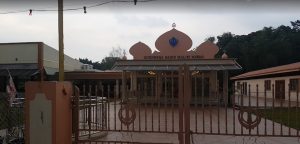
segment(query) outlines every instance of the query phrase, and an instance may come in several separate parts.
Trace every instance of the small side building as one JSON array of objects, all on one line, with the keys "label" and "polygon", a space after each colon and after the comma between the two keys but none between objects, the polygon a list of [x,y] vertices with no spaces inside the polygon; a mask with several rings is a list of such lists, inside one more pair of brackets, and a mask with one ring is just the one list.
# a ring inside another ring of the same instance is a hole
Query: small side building
[{"label": "small side building", "polygon": [[300,99],[299,95],[300,85],[300,62],[295,63],[264,69],[249,72],[236,76],[229,78],[234,81],[235,89],[235,93],[239,95],[250,95],[255,97],[257,96],[261,98],[274,99],[276,100],[297,101],[297,99]]}]

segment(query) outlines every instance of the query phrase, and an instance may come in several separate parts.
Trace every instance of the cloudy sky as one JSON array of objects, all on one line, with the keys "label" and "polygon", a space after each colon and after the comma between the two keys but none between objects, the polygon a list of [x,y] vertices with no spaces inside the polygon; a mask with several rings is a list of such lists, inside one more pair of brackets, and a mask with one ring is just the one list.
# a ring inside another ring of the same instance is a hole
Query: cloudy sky
[{"label": "cloudy sky", "polygon": [[[271,0],[214,0],[210,1],[178,0],[158,0],[149,2],[138,2],[136,6],[131,2],[117,2],[111,3],[97,7],[87,8],[87,12],[85,15],[82,9],[75,11],[64,11],[64,33],[65,53],[74,58],[88,58],[94,61],[98,61],[107,56],[113,47],[120,47],[127,50],[135,43],[141,41],[145,43],[155,51],[155,40],[162,34],[172,28],[172,23],[176,23],[176,28],[190,36],[193,41],[193,47],[196,47],[203,42],[205,38],[212,36],[218,36],[225,32],[231,32],[238,35],[246,34],[261,29],[265,26],[277,27],[281,25],[290,25],[290,21],[300,20],[300,3],[294,0],[281,1]],[[39,10],[57,10],[57,0],[0,0],[0,43],[17,42],[41,41],[58,50],[58,42],[57,11],[34,11],[30,17],[28,9]],[[65,9],[72,8],[81,8],[84,6],[90,6],[109,1],[110,0],[64,0]],[[3,14],[7,12],[24,11],[26,12]],[[127,55],[130,59],[130,54]]]}]

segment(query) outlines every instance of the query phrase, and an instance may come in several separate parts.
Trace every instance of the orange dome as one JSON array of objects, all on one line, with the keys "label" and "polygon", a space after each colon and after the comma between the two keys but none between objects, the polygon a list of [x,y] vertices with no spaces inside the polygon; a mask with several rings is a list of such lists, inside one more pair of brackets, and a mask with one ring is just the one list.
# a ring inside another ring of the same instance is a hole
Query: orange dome
[{"label": "orange dome", "polygon": [[150,48],[145,44],[141,42],[139,42],[135,44],[130,48],[129,53],[132,55],[134,59],[144,59],[144,56],[151,55],[152,52]]},{"label": "orange dome", "polygon": [[208,59],[213,59],[215,55],[216,55],[219,50],[219,48],[213,43],[209,41],[205,41],[207,42],[204,42],[198,46],[195,50],[196,53],[203,56],[203,58]]},{"label": "orange dome", "polygon": [[181,54],[179,53],[184,53],[189,49],[190,49],[192,45],[192,41],[191,38],[184,33],[173,28],[173,29],[163,34],[156,40],[155,44],[156,48],[163,54],[167,56],[169,52],[172,51],[172,53],[176,53]]}]

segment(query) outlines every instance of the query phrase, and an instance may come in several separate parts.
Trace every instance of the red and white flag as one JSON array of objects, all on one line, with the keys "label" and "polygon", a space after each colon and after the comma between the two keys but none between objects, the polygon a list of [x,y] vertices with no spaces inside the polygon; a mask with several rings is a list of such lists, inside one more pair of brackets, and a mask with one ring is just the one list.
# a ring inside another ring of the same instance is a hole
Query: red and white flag
[{"label": "red and white flag", "polygon": [[12,104],[15,99],[15,97],[17,93],[13,80],[10,74],[9,73],[9,78],[6,89],[7,91],[7,93],[9,97],[8,98],[10,105],[11,107],[12,105]]}]

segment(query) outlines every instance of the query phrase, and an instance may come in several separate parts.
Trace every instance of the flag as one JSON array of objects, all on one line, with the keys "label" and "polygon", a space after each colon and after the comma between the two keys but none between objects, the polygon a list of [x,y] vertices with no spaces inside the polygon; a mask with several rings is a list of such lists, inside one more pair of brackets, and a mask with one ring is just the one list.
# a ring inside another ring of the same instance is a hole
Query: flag
[{"label": "flag", "polygon": [[6,89],[7,90],[8,98],[10,105],[11,107],[12,105],[12,104],[15,99],[15,97],[17,93],[13,80],[9,72],[9,78]]}]

